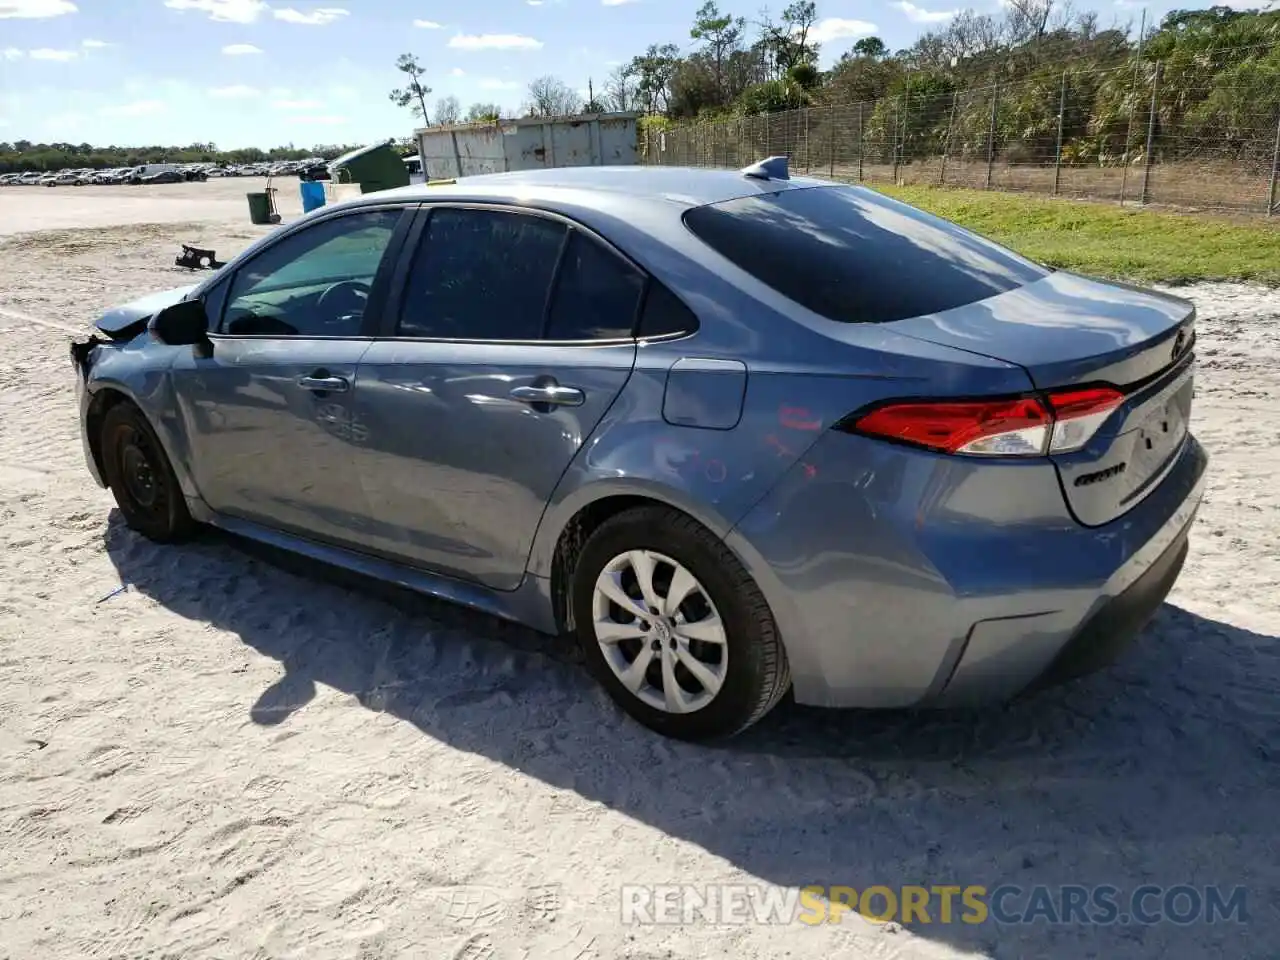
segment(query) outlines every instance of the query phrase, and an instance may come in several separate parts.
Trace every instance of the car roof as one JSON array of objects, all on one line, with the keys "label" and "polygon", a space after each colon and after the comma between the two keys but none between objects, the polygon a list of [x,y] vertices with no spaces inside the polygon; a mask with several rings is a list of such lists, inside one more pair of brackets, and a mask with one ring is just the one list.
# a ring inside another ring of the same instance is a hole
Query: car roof
[{"label": "car roof", "polygon": [[593,194],[607,195],[612,202],[620,199],[676,205],[682,208],[700,206],[752,195],[774,193],[789,189],[829,185],[826,180],[798,177],[787,180],[750,177],[736,171],[660,166],[631,165],[565,167],[469,176],[453,180],[413,185],[364,196],[368,200],[396,198],[409,199],[483,198],[493,200],[545,201],[552,204],[571,195],[576,203],[590,206],[589,197]]}]

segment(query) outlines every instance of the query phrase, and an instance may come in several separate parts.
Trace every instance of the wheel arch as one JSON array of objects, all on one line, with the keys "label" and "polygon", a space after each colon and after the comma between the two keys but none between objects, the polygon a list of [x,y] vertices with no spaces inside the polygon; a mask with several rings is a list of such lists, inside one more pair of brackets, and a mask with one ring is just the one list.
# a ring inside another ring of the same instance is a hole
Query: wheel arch
[{"label": "wheel arch", "polygon": [[105,479],[106,475],[104,457],[102,447],[102,429],[105,418],[109,410],[122,403],[128,403],[142,411],[135,398],[118,386],[111,385],[102,387],[93,393],[88,402],[85,414],[85,430],[90,452],[99,476]]},{"label": "wheel arch", "polygon": [[605,480],[579,489],[550,509],[540,525],[530,557],[528,572],[549,581],[549,591],[555,623],[563,631],[573,630],[571,605],[568,601],[568,588],[576,561],[583,545],[593,532],[612,517],[635,507],[652,506],[674,509],[696,521],[722,540],[733,526],[724,516],[696,504],[679,492],[663,485],[634,478],[623,480]]},{"label": "wheel arch", "polygon": [[[95,466],[105,479],[101,434],[103,419],[111,408],[123,402],[136,408],[155,434],[187,500],[199,500],[199,492],[183,455],[187,448],[171,391],[167,391],[167,370],[149,371],[143,380],[126,383],[115,377],[94,382],[91,394],[85,401],[85,434]],[[131,386],[143,388],[136,391]]]}]

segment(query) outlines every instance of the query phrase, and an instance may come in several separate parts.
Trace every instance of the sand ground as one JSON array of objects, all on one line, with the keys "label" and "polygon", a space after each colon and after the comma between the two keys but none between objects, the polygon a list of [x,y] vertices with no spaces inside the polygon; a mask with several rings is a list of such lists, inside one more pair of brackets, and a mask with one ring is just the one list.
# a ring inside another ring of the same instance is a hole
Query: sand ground
[{"label": "sand ground", "polygon": [[[508,958],[625,958],[1272,957],[1279,938],[1280,838],[1276,810],[1280,745],[1280,450],[1280,293],[1234,284],[1183,289],[1200,307],[1201,367],[1193,426],[1215,459],[1186,569],[1168,603],[1124,660],[1107,672],[1015,706],[963,715],[829,713],[786,706],[729,747],[704,748],[663,741],[623,718],[558,642],[465,611],[347,581],[306,563],[281,561],[214,533],[184,548],[159,548],[130,533],[82,465],[67,339],[109,304],[191,280],[171,260],[184,240],[230,255],[262,231],[247,224],[243,194],[254,182],[229,180],[136,192],[127,187],[0,191],[0,460],[0,957]],[[847,917],[840,924],[621,924],[621,885],[642,883],[802,885],[1085,884],[1247,887],[1247,924],[916,924],[902,929]]]}]

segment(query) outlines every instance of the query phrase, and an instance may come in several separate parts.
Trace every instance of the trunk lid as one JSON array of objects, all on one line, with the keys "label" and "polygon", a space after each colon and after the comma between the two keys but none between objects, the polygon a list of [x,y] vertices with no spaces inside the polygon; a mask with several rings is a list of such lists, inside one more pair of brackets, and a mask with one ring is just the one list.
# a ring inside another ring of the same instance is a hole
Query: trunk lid
[{"label": "trunk lid", "polygon": [[1081,450],[1053,456],[1065,498],[1078,522],[1092,527],[1108,523],[1138,504],[1165,477],[1185,443],[1193,390],[1195,309],[1189,301],[1129,285],[1098,281],[1060,272],[1004,294],[949,311],[891,323],[895,332],[1021,365],[1038,389],[1046,391],[1075,386],[1108,384],[1124,391],[1126,398]]}]

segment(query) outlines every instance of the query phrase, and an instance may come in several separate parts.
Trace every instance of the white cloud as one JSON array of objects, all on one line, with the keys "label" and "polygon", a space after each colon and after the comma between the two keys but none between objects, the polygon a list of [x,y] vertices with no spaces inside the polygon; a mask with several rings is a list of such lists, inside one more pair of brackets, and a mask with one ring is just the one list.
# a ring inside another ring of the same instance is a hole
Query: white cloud
[{"label": "white cloud", "polygon": [[817,22],[809,34],[809,40],[818,43],[826,43],[837,40],[862,37],[875,34],[878,29],[876,25],[865,21],[839,18],[826,18]]},{"label": "white cloud", "polygon": [[480,89],[497,91],[498,90],[512,90],[519,89],[521,85],[517,82],[493,78],[487,78],[479,81],[478,85]]},{"label": "white cloud", "polygon": [[94,39],[86,39],[81,41],[81,46],[86,49],[99,49],[108,47],[112,45],[110,43]]},{"label": "white cloud", "polygon": [[24,51],[18,48],[10,47],[0,51],[0,59],[10,61],[20,59],[25,55]]},{"label": "white cloud", "polygon": [[531,37],[514,34],[492,34],[470,35],[458,34],[451,38],[448,44],[451,48],[467,50],[482,50],[491,49],[502,50],[539,49],[543,46],[542,42]]},{"label": "white cloud", "polygon": [[412,24],[415,28],[435,30],[438,29],[442,29],[443,25],[437,22],[423,19],[415,19]]},{"label": "white cloud", "polygon": [[75,59],[79,55],[77,51],[45,48],[39,48],[28,51],[28,56],[33,60],[39,60],[65,62]]},{"label": "white cloud", "polygon": [[34,19],[49,18],[77,12],[77,5],[69,0],[0,0],[0,19],[15,18],[25,18]]},{"label": "white cloud", "polygon": [[262,54],[263,50],[252,44],[241,43],[224,46],[221,52],[226,55],[233,56]]},{"label": "white cloud", "polygon": [[303,110],[313,110],[322,108],[325,104],[321,101],[310,99],[302,99],[298,100],[277,100],[273,102],[273,106],[278,109],[290,111]]},{"label": "white cloud", "polygon": [[190,10],[207,13],[211,20],[245,24],[254,22],[269,9],[264,0],[165,0],[165,7],[177,10]]},{"label": "white cloud", "polygon": [[526,0],[527,5],[535,7],[542,6],[545,0]]},{"label": "white cloud", "polygon": [[275,19],[288,23],[308,25],[327,25],[349,15],[349,11],[342,8],[319,8],[309,13],[304,13],[292,8],[273,9],[272,14]]},{"label": "white cloud", "polygon": [[167,108],[166,102],[159,100],[144,100],[127,104],[105,107],[100,112],[103,116],[122,117],[132,117],[148,115],[164,112]]},{"label": "white cloud", "polygon": [[455,67],[450,72],[450,76],[455,77],[461,77],[465,76],[465,72],[461,68]]},{"label": "white cloud", "polygon": [[332,115],[301,115],[288,118],[290,122],[310,124],[327,125],[338,125],[348,123],[346,116]]},{"label": "white cloud", "polygon": [[219,99],[240,99],[261,96],[260,91],[256,88],[241,84],[209,89],[209,96]]},{"label": "white cloud", "polygon": [[601,0],[601,4],[604,6],[618,6],[626,4],[638,2],[638,0]]},{"label": "white cloud", "polygon": [[915,5],[908,0],[900,0],[892,5],[898,8],[911,22],[926,24],[940,23],[951,19],[957,15],[958,10],[936,11],[931,11]]}]

